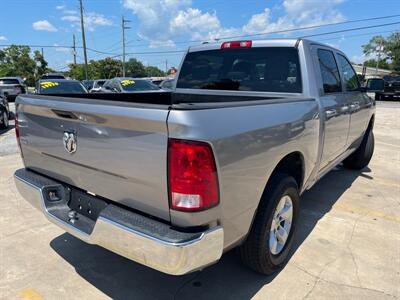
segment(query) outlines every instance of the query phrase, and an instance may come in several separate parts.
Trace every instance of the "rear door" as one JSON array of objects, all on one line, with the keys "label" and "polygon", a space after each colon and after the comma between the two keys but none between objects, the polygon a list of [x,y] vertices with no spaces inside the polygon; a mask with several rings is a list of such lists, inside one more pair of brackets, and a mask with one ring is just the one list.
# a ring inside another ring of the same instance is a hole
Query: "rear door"
[{"label": "rear door", "polygon": [[78,188],[160,218],[169,220],[169,207],[167,187],[167,148],[168,138],[166,121],[168,113],[168,105],[154,105],[74,98],[67,98],[38,95],[23,95],[17,99],[20,140],[25,167]]},{"label": "rear door", "polygon": [[333,51],[328,48],[318,46],[313,50],[317,65],[317,74],[320,73],[319,79],[321,88],[320,95],[320,99],[323,109],[325,122],[324,123],[324,138],[323,151],[321,161],[321,168],[326,166],[340,155],[344,150],[347,143],[350,119],[349,106],[345,94],[343,93],[341,80],[338,65]]}]

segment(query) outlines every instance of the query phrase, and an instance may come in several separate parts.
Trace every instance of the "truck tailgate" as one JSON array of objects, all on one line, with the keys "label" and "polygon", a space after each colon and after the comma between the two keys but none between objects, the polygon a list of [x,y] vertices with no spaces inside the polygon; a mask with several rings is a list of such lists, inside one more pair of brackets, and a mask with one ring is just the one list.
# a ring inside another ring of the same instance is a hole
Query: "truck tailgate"
[{"label": "truck tailgate", "polygon": [[[165,220],[170,221],[167,186],[167,145],[168,141],[167,128],[168,105],[139,104],[98,100],[80,99],[33,95],[24,95],[17,98],[17,106],[20,141],[25,166],[30,169],[76,187]],[[73,148],[65,144],[64,135],[76,138],[76,152],[69,153]]]}]

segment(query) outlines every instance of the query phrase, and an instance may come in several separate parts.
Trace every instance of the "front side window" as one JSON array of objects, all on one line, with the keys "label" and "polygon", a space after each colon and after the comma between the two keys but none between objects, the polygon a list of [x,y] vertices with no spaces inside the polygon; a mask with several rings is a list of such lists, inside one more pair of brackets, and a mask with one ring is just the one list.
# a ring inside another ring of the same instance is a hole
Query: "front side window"
[{"label": "front side window", "polygon": [[322,49],[318,49],[318,58],[321,72],[324,91],[326,93],[333,93],[342,91],[340,78],[338,69],[334,55],[332,51]]},{"label": "front side window", "polygon": [[338,54],[338,59],[340,64],[344,82],[345,82],[346,90],[348,91],[352,91],[359,90],[359,84],[358,77],[356,73],[351,65],[346,58],[342,55]]},{"label": "front side window", "polygon": [[293,93],[302,93],[302,87],[299,58],[297,49],[293,47],[254,47],[256,48],[234,49],[220,49],[187,53],[177,83],[177,88],[192,89],[200,89],[245,91],[268,92]]}]

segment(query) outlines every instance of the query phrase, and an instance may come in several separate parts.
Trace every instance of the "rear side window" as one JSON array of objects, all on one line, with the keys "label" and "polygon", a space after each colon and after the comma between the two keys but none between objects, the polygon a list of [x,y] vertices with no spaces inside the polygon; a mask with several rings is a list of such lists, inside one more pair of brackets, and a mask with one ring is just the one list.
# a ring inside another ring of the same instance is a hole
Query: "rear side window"
[{"label": "rear side window", "polygon": [[352,91],[359,90],[359,85],[358,76],[349,62],[343,55],[338,54],[338,58],[343,76],[344,81],[346,86],[346,90],[348,91]]},{"label": "rear side window", "polygon": [[290,47],[275,47],[263,48],[258,48],[234,49],[212,50],[188,53],[184,60],[177,84],[177,88],[194,89],[229,90],[266,92],[298,93],[302,93],[302,86],[298,53],[297,49]]},{"label": "rear side window", "polygon": [[326,93],[333,93],[342,91],[340,77],[339,72],[333,52],[328,50],[318,49],[318,56],[322,79],[324,91]]},{"label": "rear side window", "polygon": [[20,84],[18,80],[16,79],[0,79],[0,84]]}]

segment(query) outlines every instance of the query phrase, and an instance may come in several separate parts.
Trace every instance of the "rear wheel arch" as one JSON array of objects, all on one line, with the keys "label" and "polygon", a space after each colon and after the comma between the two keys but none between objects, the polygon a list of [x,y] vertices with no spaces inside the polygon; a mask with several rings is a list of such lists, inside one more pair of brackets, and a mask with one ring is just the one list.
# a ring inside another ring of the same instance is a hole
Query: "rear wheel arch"
[{"label": "rear wheel arch", "polygon": [[304,182],[305,170],[304,156],[300,151],[296,151],[288,154],[281,159],[274,169],[270,176],[268,180],[265,188],[267,188],[271,181],[271,180],[275,174],[285,174],[294,178],[300,191],[302,187]]}]

